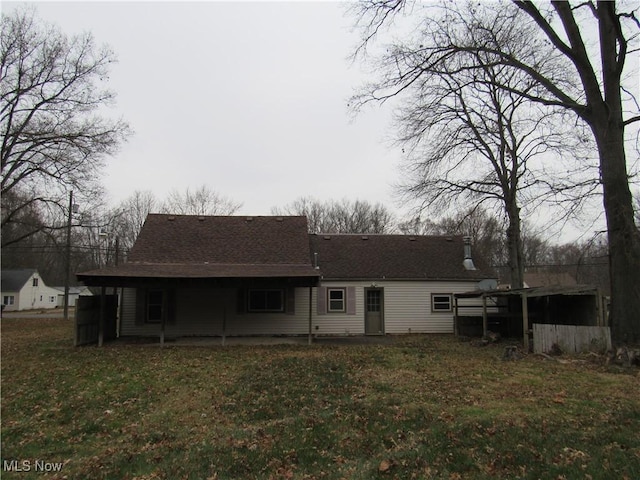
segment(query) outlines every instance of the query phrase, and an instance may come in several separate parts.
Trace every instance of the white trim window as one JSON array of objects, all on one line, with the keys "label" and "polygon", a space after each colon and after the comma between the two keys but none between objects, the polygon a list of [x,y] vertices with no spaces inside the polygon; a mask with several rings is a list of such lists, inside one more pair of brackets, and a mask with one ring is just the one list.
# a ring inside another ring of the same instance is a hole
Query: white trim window
[{"label": "white trim window", "polygon": [[346,288],[327,288],[327,300],[328,312],[333,313],[342,313],[346,311]]},{"label": "white trim window", "polygon": [[440,294],[431,294],[431,308],[432,312],[452,312],[452,294]]},{"label": "white trim window", "polygon": [[15,296],[11,295],[7,296],[4,296],[3,299],[3,304],[7,306],[14,305],[15,303]]}]

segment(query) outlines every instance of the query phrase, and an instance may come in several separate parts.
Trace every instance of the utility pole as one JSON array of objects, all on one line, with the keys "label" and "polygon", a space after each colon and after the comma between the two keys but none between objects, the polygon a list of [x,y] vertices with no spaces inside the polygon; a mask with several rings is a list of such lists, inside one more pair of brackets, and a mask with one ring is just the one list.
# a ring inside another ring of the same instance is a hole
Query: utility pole
[{"label": "utility pole", "polygon": [[73,191],[71,191],[69,197],[69,204],[67,224],[66,252],[65,255],[65,279],[64,302],[64,320],[68,320],[69,298],[71,267],[71,229],[72,223],[73,201]]}]

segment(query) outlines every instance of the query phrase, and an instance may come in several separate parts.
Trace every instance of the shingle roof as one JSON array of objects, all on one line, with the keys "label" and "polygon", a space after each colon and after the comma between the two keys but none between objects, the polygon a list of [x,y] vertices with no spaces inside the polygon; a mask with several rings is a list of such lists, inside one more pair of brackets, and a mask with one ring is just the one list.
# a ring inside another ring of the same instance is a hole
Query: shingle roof
[{"label": "shingle roof", "polygon": [[464,255],[464,246],[463,237],[391,235],[311,234],[311,246],[312,254],[317,253],[317,262],[324,279],[387,279],[476,280],[496,277],[489,270],[482,259],[474,257],[474,263],[478,270],[466,270],[463,265]]},{"label": "shingle roof", "polygon": [[35,269],[17,269],[15,270],[2,270],[1,275],[1,290],[4,292],[15,292],[20,291],[25,284],[33,274],[38,271]]},{"label": "shingle roof", "polygon": [[306,217],[285,217],[263,216],[248,217],[234,216],[200,216],[149,214],[126,263],[119,266],[78,274],[79,277],[105,276],[109,277],[180,278],[284,277],[319,277],[318,272],[311,267]]},{"label": "shingle roof", "polygon": [[[164,278],[317,277],[321,275],[326,279],[383,279],[477,280],[494,276],[479,258],[474,258],[478,270],[466,270],[463,265],[464,245],[462,237],[379,235],[308,234],[306,217],[183,216],[160,214],[150,214],[147,219],[126,264],[78,274],[85,281],[93,277]],[[313,267],[316,252],[319,269]]]}]

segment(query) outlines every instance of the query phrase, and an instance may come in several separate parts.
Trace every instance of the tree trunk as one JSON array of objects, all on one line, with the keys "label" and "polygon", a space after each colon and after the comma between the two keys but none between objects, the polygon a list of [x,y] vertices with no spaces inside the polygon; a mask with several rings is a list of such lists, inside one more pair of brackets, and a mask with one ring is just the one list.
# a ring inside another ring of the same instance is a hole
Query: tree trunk
[{"label": "tree trunk", "polygon": [[640,234],[635,224],[632,197],[628,184],[622,126],[605,118],[600,122],[595,122],[593,129],[598,146],[603,189],[603,199],[608,231],[611,289],[612,294],[610,316],[613,340],[617,343],[633,343],[640,342]]},{"label": "tree trunk", "polygon": [[616,3],[597,1],[604,99],[590,91],[586,91],[588,103],[593,107],[589,123],[596,139],[600,160],[600,170],[603,189],[603,197],[608,233],[612,300],[611,309],[611,323],[613,340],[617,343],[634,343],[640,341],[640,235],[634,221],[633,199],[629,188],[626,164],[622,102],[621,93],[622,57],[627,48],[618,42],[619,18],[616,13]]},{"label": "tree trunk", "polygon": [[521,232],[520,210],[515,204],[507,205],[507,212],[509,224],[507,231],[507,243],[509,258],[508,262],[510,274],[510,284],[512,289],[523,288],[524,284],[524,271]]}]

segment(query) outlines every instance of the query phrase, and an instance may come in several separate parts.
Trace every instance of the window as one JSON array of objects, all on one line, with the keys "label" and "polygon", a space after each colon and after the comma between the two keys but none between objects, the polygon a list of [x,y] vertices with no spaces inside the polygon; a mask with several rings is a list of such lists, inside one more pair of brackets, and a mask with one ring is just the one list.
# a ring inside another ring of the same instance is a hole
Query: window
[{"label": "window", "polygon": [[16,298],[12,295],[10,296],[4,296],[3,299],[3,304],[6,305],[14,305],[15,299]]},{"label": "window", "polygon": [[327,291],[328,299],[327,303],[329,312],[345,312],[345,297],[346,297],[344,288],[335,289],[329,288]]},{"label": "window", "polygon": [[149,290],[147,296],[147,302],[146,317],[145,319],[147,323],[159,323],[162,321],[163,305],[163,290]]},{"label": "window", "polygon": [[269,289],[267,290],[249,290],[248,295],[248,310],[251,312],[280,312],[284,311],[284,290],[280,289]]},{"label": "window", "polygon": [[432,312],[452,312],[452,298],[451,294],[432,294],[431,298]]},{"label": "window", "polygon": [[32,286],[35,287],[37,287],[39,283],[39,279],[37,278],[33,278],[32,282]]},{"label": "window", "polygon": [[50,303],[54,303],[56,299],[56,297],[54,296],[50,296],[49,299]]}]

